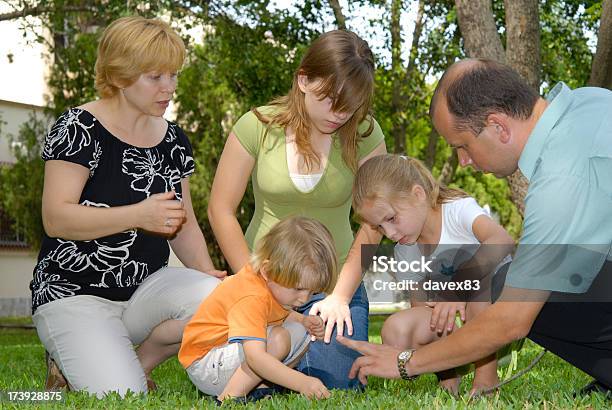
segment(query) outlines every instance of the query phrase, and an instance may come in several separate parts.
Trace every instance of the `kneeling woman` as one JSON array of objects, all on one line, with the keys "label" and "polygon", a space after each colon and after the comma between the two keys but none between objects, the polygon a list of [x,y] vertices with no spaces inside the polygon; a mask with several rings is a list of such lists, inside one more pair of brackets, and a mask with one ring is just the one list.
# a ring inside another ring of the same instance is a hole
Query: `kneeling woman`
[{"label": "kneeling woman", "polygon": [[[162,118],[176,87],[176,73],[183,63],[185,51],[181,38],[164,22],[127,16],[112,23],[101,37],[96,65],[96,87],[101,99],[68,110],[60,116],[46,138],[42,157],[46,161],[43,200],[43,221],[46,232],[32,282],[33,320],[40,338],[48,353],[48,389],[67,383],[73,390],[83,390],[102,396],[108,392],[145,392],[154,385],[149,376],[153,368],[178,351],[184,326],[201,302],[217,285],[225,273],[215,270],[208,254],[204,237],[196,221],[191,202],[188,178],[194,171],[191,146],[184,133],[177,125]],[[168,268],[169,244],[186,268]]]}]

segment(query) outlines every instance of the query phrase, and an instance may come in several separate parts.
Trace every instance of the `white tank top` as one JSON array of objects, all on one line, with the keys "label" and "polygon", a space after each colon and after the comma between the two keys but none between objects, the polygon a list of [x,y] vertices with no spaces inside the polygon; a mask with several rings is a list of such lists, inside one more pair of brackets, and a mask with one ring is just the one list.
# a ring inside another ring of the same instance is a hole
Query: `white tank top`
[{"label": "white tank top", "polygon": [[323,173],[310,174],[304,174],[290,173],[290,176],[294,184],[299,191],[304,192],[308,192],[314,189],[314,188],[322,177]]}]

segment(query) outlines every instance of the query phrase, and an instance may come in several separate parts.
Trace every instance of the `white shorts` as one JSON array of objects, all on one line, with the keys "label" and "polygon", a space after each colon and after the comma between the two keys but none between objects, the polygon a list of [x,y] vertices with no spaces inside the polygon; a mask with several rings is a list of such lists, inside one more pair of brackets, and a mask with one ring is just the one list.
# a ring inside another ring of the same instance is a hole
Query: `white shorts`
[{"label": "white shorts", "polygon": [[136,393],[147,392],[146,378],[133,346],[142,343],[156,326],[167,320],[189,320],[202,302],[221,281],[216,278],[195,270],[184,268],[166,267],[149,276],[138,288],[128,301],[118,302],[91,295],[79,295],[53,301],[39,307],[33,317],[39,338],[64,375],[72,390],[84,390],[100,397],[111,391],[117,392],[123,397],[128,390]]},{"label": "white shorts", "polygon": [[[245,359],[242,343],[238,342],[233,342],[214,348],[203,357],[193,362],[186,370],[189,377],[196,387],[205,394],[217,397],[222,393],[234,373],[241,365]],[[283,362],[285,365],[291,363],[308,349],[310,340],[310,336],[302,325],[296,322],[290,321],[286,321],[281,325],[290,332],[291,340],[291,350]],[[269,337],[273,326],[268,326],[267,331]]]}]

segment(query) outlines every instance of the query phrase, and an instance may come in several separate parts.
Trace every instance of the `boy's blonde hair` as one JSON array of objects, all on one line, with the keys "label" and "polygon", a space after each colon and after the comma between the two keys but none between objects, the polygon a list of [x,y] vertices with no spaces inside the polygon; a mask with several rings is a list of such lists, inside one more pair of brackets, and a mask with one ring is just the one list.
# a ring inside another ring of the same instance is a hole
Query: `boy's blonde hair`
[{"label": "boy's blonde hair", "polygon": [[415,185],[420,185],[426,193],[430,206],[434,208],[443,203],[470,196],[461,190],[447,187],[439,183],[419,159],[391,154],[385,154],[368,159],[359,169],[353,184],[353,208],[358,212],[365,202],[383,200],[393,203],[399,200],[412,200],[412,190]]},{"label": "boy's blonde hair", "polygon": [[120,18],[111,23],[104,31],[99,43],[95,70],[96,74],[95,87],[102,98],[109,98],[115,96],[120,89],[129,86],[138,80],[139,76],[143,73],[151,71],[168,72],[176,72],[182,67],[185,56],[185,46],[178,34],[165,22],[155,19],[148,19],[138,16]]},{"label": "boy's blonde hair", "polygon": [[337,273],[337,261],[334,243],[329,230],[320,222],[306,217],[294,216],[283,220],[276,224],[265,236],[260,239],[252,256],[251,264],[254,270],[259,271],[265,262],[267,275],[269,279],[285,287],[307,289],[317,292],[330,292],[335,284]]},{"label": "boy's blonde hair", "polygon": [[[308,170],[320,164],[320,158],[313,149],[310,141],[311,123],[305,107],[304,94],[299,88],[298,75],[306,75],[309,81],[321,80],[319,88],[316,92],[321,99],[328,97],[332,98],[332,110],[336,112],[354,112],[351,118],[337,131],[342,149],[342,158],[349,168],[355,172],[357,168],[357,153],[360,140],[370,135],[374,127],[374,121],[370,113],[374,84],[374,58],[367,42],[354,33],[346,30],[334,30],[321,35],[310,45],[293,77],[292,87],[287,95],[278,98],[269,103],[277,109],[274,113],[266,116],[253,108],[254,113],[263,123],[284,128],[291,127],[296,133],[295,139],[298,151],[303,157]],[[369,127],[363,133],[358,132],[359,123],[369,120]]]}]

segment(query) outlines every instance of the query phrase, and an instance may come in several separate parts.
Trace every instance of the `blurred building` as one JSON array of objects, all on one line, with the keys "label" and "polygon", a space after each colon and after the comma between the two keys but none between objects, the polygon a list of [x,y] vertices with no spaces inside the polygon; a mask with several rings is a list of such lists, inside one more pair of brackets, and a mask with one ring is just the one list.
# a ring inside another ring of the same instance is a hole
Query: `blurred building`
[{"label": "blurred building", "polygon": [[[19,221],[9,218],[0,205],[0,316],[25,316],[30,314],[30,292],[28,286],[32,276],[32,271],[36,261],[36,251],[27,244],[19,228]],[[44,116],[42,106],[0,99],[0,119],[2,123],[0,130],[0,167],[8,169],[15,160],[12,154],[13,148],[19,148],[10,142],[12,137],[18,135],[20,126],[30,119],[32,114],[40,118]]]}]

